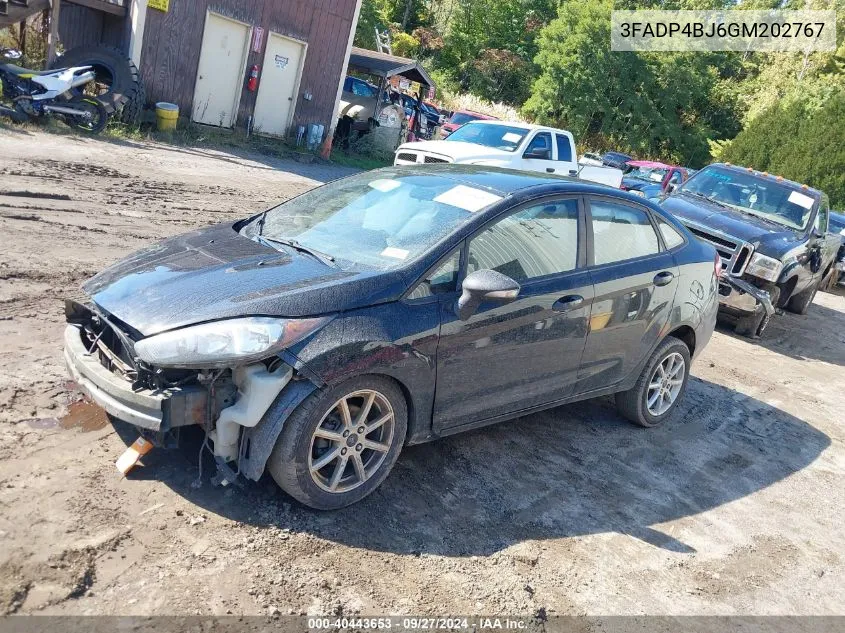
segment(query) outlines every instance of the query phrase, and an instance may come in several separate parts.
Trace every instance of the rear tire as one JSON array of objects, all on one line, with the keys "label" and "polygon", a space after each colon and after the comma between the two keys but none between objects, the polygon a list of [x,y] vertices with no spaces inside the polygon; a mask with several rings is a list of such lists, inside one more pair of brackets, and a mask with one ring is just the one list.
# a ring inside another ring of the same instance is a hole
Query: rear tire
[{"label": "rear tire", "polygon": [[[80,90],[86,96],[93,97],[103,104],[108,114],[119,113],[117,119],[127,123],[133,123],[143,107],[145,99],[145,92],[139,71],[134,62],[118,49],[106,46],[83,46],[69,50],[59,57],[51,64],[51,68],[75,66],[93,66],[96,75],[95,84],[102,92],[98,94],[91,94],[87,91],[92,85],[83,86]],[[125,117],[122,112],[125,107],[128,107]]]},{"label": "rear tire", "polygon": [[821,282],[817,282],[808,288],[796,294],[789,299],[786,305],[786,309],[790,312],[801,315],[805,315],[810,305],[811,305]]},{"label": "rear tire", "polygon": [[[691,358],[689,349],[684,342],[672,336],[668,336],[659,345],[643,369],[641,374],[634,386],[629,390],[617,393],[615,397],[618,412],[624,417],[635,424],[645,427],[655,427],[662,423],[672,415],[685,393],[689,375]],[[654,388],[658,383],[661,388]],[[682,359],[683,365],[678,364]]]},{"label": "rear tire", "polygon": [[282,489],[303,504],[319,510],[339,509],[359,501],[376,490],[388,475],[396,461],[403,446],[407,429],[407,405],[401,389],[389,378],[369,375],[356,377],[309,396],[287,419],[267,464],[268,471]]},{"label": "rear tire", "polygon": [[68,102],[68,105],[74,106],[78,109],[85,109],[91,114],[92,118],[87,121],[81,118],[64,115],[66,123],[73,128],[92,135],[100,133],[107,125],[109,117],[105,107],[100,102],[95,99],[85,98],[75,98]]}]

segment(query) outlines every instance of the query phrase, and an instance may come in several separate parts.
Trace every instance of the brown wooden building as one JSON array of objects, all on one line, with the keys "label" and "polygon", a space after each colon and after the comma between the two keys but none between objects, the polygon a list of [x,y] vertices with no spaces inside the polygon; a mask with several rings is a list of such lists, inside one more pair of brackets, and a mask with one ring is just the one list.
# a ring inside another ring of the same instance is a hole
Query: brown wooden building
[{"label": "brown wooden building", "polygon": [[[104,43],[124,49],[136,62],[144,80],[149,102],[166,101],[178,104],[183,114],[200,123],[225,127],[252,125],[255,131],[276,135],[294,134],[298,125],[323,124],[327,133],[332,129],[338,99],[362,0],[64,0],[60,16],[60,38],[65,48],[86,44]],[[258,65],[257,90],[249,91],[250,71]]]}]

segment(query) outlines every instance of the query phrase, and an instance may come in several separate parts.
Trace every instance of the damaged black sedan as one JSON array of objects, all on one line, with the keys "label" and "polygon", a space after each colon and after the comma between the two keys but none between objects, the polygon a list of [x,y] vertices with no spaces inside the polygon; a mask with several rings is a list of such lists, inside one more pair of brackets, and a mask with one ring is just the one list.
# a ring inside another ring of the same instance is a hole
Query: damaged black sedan
[{"label": "damaged black sedan", "polygon": [[387,168],[327,184],[246,220],[218,225],[162,241],[105,270],[84,284],[85,300],[66,302],[65,358],[73,378],[111,415],[132,424],[154,445],[171,445],[181,426],[201,425],[219,467],[218,480],[258,479],[266,469],[285,491],[311,508],[343,508],[371,493],[387,476],[403,447],[576,400],[614,393],[621,414],[641,426],[657,426],[673,413],[686,388],[691,360],[710,340],[717,312],[719,259],[711,246],[694,239],[682,225],[655,206],[617,190],[556,177],[468,166]]}]

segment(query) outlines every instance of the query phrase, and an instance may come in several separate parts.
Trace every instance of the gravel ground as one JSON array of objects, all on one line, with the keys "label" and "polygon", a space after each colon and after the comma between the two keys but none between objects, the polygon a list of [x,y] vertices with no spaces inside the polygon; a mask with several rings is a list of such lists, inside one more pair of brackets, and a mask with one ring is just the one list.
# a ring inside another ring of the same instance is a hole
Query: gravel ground
[{"label": "gravel ground", "polygon": [[837,614],[845,603],[845,573],[843,412],[845,403],[845,297],[821,293],[807,315],[777,317],[760,344],[719,331],[694,367],[688,395],[675,419],[660,429],[639,430],[618,418],[609,399],[571,405],[405,451],[384,487],[362,503],[335,513],[317,513],[298,505],[267,480],[237,488],[194,487],[198,443],[190,436],[178,451],[154,450],[127,479],[112,464],[134,436],[126,424],[111,424],[68,383],[61,356],[62,300],[99,269],[158,238],[251,212],[348,172],[340,168],[149,143],[109,142],[0,127],[0,613],[95,614],[659,614]]}]

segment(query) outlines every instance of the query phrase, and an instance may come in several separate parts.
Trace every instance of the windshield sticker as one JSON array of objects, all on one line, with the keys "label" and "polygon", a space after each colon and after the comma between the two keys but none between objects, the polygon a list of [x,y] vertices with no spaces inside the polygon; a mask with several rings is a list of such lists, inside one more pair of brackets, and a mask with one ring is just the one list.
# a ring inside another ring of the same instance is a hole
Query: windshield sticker
[{"label": "windshield sticker", "polygon": [[371,182],[367,184],[372,188],[383,193],[389,192],[401,186],[401,182],[396,180],[388,179],[378,179]]},{"label": "windshield sticker", "polygon": [[789,196],[788,201],[792,203],[796,204],[808,210],[812,208],[814,202],[813,198],[810,197],[797,191],[792,191]]},{"label": "windshield sticker", "polygon": [[387,257],[403,260],[407,258],[409,254],[408,250],[392,247],[386,247],[381,253],[382,256]]},{"label": "windshield sticker", "polygon": [[434,202],[440,203],[456,207],[471,212],[475,212],[496,202],[502,199],[501,196],[496,195],[486,191],[463,185],[458,185],[434,198]]},{"label": "windshield sticker", "polygon": [[663,178],[663,174],[656,172],[652,172],[650,175],[650,179],[653,181],[658,182],[662,182]]},{"label": "windshield sticker", "polygon": [[516,133],[508,132],[503,135],[502,140],[506,142],[513,143],[518,143],[522,140],[522,136]]}]

